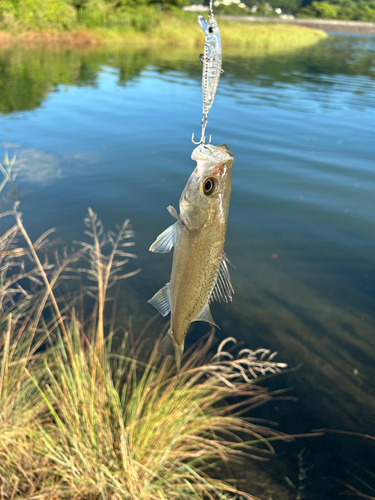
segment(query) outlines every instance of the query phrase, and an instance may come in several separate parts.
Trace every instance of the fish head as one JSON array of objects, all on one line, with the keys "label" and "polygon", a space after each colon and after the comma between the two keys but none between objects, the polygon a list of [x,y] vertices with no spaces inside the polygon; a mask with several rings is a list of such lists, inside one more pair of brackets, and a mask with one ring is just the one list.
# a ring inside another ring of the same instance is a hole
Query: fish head
[{"label": "fish head", "polygon": [[231,188],[231,171],[233,163],[233,155],[226,145],[215,146],[211,144],[200,144],[193,152],[191,158],[197,162],[197,165],[189,179],[180,198],[180,212],[182,220],[189,229],[198,229],[208,222],[219,217],[225,224],[227,218]]}]

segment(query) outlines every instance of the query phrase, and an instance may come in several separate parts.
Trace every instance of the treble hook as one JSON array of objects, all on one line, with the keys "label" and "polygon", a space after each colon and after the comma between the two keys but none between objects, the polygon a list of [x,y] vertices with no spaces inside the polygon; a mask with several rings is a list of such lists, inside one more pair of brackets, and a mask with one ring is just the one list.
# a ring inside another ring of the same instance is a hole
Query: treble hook
[{"label": "treble hook", "polygon": [[199,144],[210,144],[211,142],[211,136],[210,134],[208,143],[205,142],[205,137],[206,136],[202,135],[200,141],[195,141],[194,138],[194,133],[192,133],[192,137],[191,139],[193,143],[198,145]]},{"label": "treble hook", "polygon": [[[199,142],[194,141],[194,132],[192,135],[192,139],[191,139],[194,144],[206,144],[205,139],[206,141],[205,134],[205,130],[207,125],[208,119],[206,114],[204,114],[201,120],[202,128],[201,133],[201,137]],[[211,134],[209,137],[209,140],[207,144],[210,144],[211,142]]]}]

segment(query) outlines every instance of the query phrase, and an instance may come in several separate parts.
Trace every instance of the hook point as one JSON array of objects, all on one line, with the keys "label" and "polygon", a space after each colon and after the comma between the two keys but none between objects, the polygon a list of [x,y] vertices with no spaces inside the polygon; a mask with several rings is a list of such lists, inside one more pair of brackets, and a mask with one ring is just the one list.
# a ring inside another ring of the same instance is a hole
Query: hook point
[{"label": "hook point", "polygon": [[196,142],[195,140],[194,142],[194,133],[192,133],[192,135],[191,139],[192,143],[197,145],[202,143],[201,142],[201,141]]}]

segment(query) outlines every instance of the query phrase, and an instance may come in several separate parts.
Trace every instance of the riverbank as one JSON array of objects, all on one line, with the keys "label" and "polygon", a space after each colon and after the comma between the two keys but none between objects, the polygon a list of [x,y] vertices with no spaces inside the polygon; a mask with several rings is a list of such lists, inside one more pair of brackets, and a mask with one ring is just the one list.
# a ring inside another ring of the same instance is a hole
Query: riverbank
[{"label": "riverbank", "polygon": [[264,23],[282,25],[292,25],[298,27],[302,26],[316,30],[321,30],[325,32],[331,32],[357,34],[375,34],[375,23],[370,22],[339,20],[319,19],[307,19],[302,18],[294,19],[283,19],[276,17],[237,16],[219,16],[223,19],[234,22],[255,23]]},{"label": "riverbank", "polygon": [[[27,30],[19,32],[5,31],[0,31],[0,43],[39,43],[85,45],[94,45],[110,43],[124,43],[132,45],[148,46],[158,44],[163,44],[193,46],[202,46],[203,34],[194,17],[181,17],[165,14],[159,23],[150,30],[140,31],[133,29],[123,29],[119,27],[103,28],[98,27],[89,29],[84,27],[71,31],[45,30]],[[285,25],[271,26],[267,24],[250,24],[225,19],[220,22],[220,27],[223,45],[273,50],[284,50],[307,47],[316,43],[327,36],[323,31],[308,29],[303,26],[293,26]]]}]

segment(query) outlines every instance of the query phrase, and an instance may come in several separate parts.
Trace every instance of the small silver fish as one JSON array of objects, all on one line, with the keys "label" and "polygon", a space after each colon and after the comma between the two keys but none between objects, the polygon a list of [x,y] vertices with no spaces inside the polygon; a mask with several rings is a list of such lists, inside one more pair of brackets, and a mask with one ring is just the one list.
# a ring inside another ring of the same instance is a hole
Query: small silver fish
[{"label": "small silver fish", "polygon": [[209,16],[208,23],[203,16],[198,16],[198,22],[205,35],[205,40],[204,53],[200,57],[203,64],[202,83],[202,105],[203,115],[207,115],[210,110],[213,103],[222,70],[222,53],[220,33],[218,25],[216,20],[213,16]]},{"label": "small silver fish", "polygon": [[206,321],[216,326],[211,314],[209,303],[215,300],[231,301],[234,291],[230,280],[224,248],[231,189],[231,173],[233,162],[233,156],[226,145],[217,146],[201,144],[192,152],[192,159],[196,161],[197,165],[186,185],[179,202],[180,216],[171,205],[166,209],[178,220],[160,235],[150,247],[151,252],[167,253],[174,247],[173,263],[170,281],[148,301],[165,317],[171,311],[171,322],[169,331],[160,344],[159,351],[167,355],[175,354],[177,369],[180,369],[186,335],[192,321]]}]

